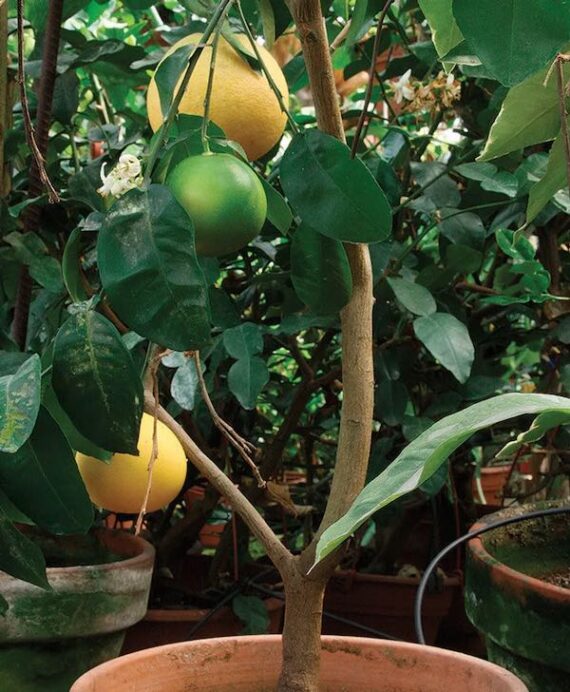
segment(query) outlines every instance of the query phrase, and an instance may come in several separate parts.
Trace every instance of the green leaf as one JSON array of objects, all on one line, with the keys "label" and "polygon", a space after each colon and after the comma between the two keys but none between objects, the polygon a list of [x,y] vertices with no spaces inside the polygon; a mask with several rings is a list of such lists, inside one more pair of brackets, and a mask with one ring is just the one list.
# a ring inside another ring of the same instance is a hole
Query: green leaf
[{"label": "green leaf", "polygon": [[381,10],[384,3],[380,0],[356,0],[353,11],[348,32],[346,36],[345,43],[347,47],[351,47],[365,35],[374,16]]},{"label": "green leaf", "polygon": [[[177,83],[188,65],[189,58],[196,45],[192,43],[180,46],[162,60],[156,70],[154,76],[154,80],[157,87],[161,109],[164,118],[167,115],[171,102],[175,96]],[[197,56],[198,57],[203,49],[198,49]]]},{"label": "green leaf", "polygon": [[73,301],[77,303],[89,299],[82,281],[80,269],[81,243],[82,232],[80,228],[75,228],[66,242],[62,262],[63,279],[67,290]]},{"label": "green leaf", "polygon": [[533,221],[541,210],[548,204],[559,190],[564,188],[568,185],[567,172],[567,164],[564,147],[563,136],[559,134],[551,149],[546,173],[530,190],[526,216],[527,223]]},{"label": "green leaf", "polygon": [[18,260],[28,266],[30,274],[40,285],[55,293],[60,291],[63,287],[61,268],[56,258],[49,255],[46,245],[40,237],[33,232],[23,233],[16,231],[2,238],[4,241],[11,245]]},{"label": "green leaf", "polygon": [[183,410],[191,411],[194,409],[196,402],[196,397],[199,392],[199,381],[198,376],[193,358],[185,358],[184,362],[176,371],[171,383],[171,393],[173,398]]},{"label": "green leaf", "polygon": [[97,249],[102,283],[113,307],[121,319],[139,334],[154,342],[177,351],[197,350],[208,344],[210,339],[208,292],[203,273],[195,254],[193,225],[190,218],[165,186],[151,185],[147,191],[133,190],[117,201],[108,215],[99,235]]},{"label": "green leaf", "polygon": [[35,427],[27,442],[14,454],[0,453],[0,488],[16,506],[21,511],[42,528],[55,533],[69,534],[86,532],[90,528],[93,518],[92,506],[77,467],[73,453],[63,433],[45,409],[41,407]]},{"label": "green leaf", "polygon": [[387,239],[391,233],[391,210],[388,200],[365,165],[359,159],[351,159],[349,149],[336,139],[317,130],[310,130],[307,134],[295,136],[284,155],[280,167],[282,187],[292,206],[299,216],[316,231],[334,239],[349,242],[377,242]]},{"label": "green leaf", "polygon": [[20,532],[3,512],[0,504],[0,569],[13,577],[30,583],[42,588],[50,588],[47,580],[45,559],[39,547]]},{"label": "green leaf", "polygon": [[440,57],[444,56],[463,41],[463,36],[457,24],[453,15],[452,4],[452,0],[419,0],[419,5],[427,20],[432,31],[432,40]]},{"label": "green leaf", "polygon": [[454,375],[459,382],[464,383],[469,377],[474,358],[474,347],[465,325],[452,315],[445,313],[435,313],[428,316],[423,316],[416,319],[413,324],[416,336],[439,362]]},{"label": "green leaf", "polygon": [[105,317],[94,311],[81,311],[69,318],[61,327],[55,339],[53,356],[52,385],[62,407],[80,433],[100,447],[111,451],[136,454],[144,396],[141,379],[130,354],[117,330]]},{"label": "green leaf", "polygon": [[404,279],[398,278],[388,278],[387,280],[395,295],[399,302],[408,310],[416,315],[425,316],[435,313],[437,308],[435,300],[428,289],[420,285]]},{"label": "green leaf", "polygon": [[556,410],[565,414],[566,420],[570,423],[570,400],[561,397],[538,394],[505,394],[473,405],[438,421],[425,432],[411,442],[390,466],[363,489],[346,514],[323,533],[317,547],[316,562],[320,561],[348,538],[377,511],[402,496],[416,489],[434,474],[453,452],[476,432],[520,415],[537,414]]},{"label": "green leaf", "polygon": [[14,374],[6,375],[0,378],[0,452],[14,453],[24,444],[31,434],[37,418],[40,405],[41,385],[41,366],[39,356],[34,354],[25,361]]},{"label": "green leaf", "polygon": [[250,410],[255,408],[258,396],[269,380],[269,372],[266,363],[260,358],[255,356],[251,358],[241,358],[233,364],[228,373],[228,385],[230,390],[237,398],[243,408]]},{"label": "green leaf", "polygon": [[[510,90],[505,98],[498,116],[492,127],[485,147],[478,161],[487,161],[526,147],[555,139],[560,130],[560,112],[556,84],[556,80],[553,75],[545,85],[547,70],[541,70]],[[570,69],[567,65],[565,75],[570,77]]]},{"label": "green leaf", "polygon": [[342,243],[322,235],[303,223],[294,234],[291,246],[291,279],[298,297],[316,314],[338,313],[349,301],[352,293],[352,275],[346,252]]},{"label": "green leaf", "polygon": [[267,218],[272,225],[283,234],[286,234],[289,230],[293,220],[293,215],[285,199],[263,178],[259,176],[265,192],[267,201]]},{"label": "green leaf", "polygon": [[453,0],[453,12],[457,23],[463,35],[487,69],[504,85],[511,86],[518,84],[553,60],[557,52],[568,42],[570,35],[570,5],[568,0],[492,0]]},{"label": "green leaf", "polygon": [[267,609],[263,600],[255,596],[248,596],[239,594],[232,599],[232,609],[236,616],[241,620],[244,625],[244,629],[239,633],[242,635],[259,635],[267,633],[270,620]]},{"label": "green leaf", "polygon": [[390,426],[395,426],[400,424],[403,420],[409,399],[407,389],[403,383],[389,379],[379,382],[375,397],[375,405],[378,418]]},{"label": "green leaf", "polygon": [[263,34],[268,49],[270,50],[275,42],[276,32],[276,22],[271,0],[257,0],[263,28]]},{"label": "green leaf", "polygon": [[223,336],[224,347],[230,356],[236,359],[248,359],[255,355],[260,354],[263,350],[263,341],[262,330],[260,326],[251,322],[247,322],[225,330]]}]

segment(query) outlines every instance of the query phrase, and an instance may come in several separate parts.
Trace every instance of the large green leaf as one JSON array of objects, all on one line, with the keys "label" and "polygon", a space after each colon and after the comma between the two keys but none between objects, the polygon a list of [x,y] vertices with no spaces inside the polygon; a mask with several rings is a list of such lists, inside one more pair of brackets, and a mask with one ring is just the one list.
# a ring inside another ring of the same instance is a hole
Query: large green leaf
[{"label": "large green leaf", "polygon": [[[529,146],[554,139],[560,131],[560,112],[555,78],[553,77],[545,84],[547,70],[541,70],[510,90],[503,103],[499,114],[492,127],[484,150],[478,160],[487,161],[520,149]],[[570,68],[566,67],[566,76],[570,76]]]},{"label": "large green leaf", "polygon": [[228,373],[228,385],[231,391],[239,401],[243,408],[250,410],[255,408],[258,396],[269,380],[269,372],[265,361],[257,356],[250,358],[241,358],[232,365]]},{"label": "large green leaf", "polygon": [[262,330],[260,326],[251,322],[246,322],[237,326],[224,330],[223,339],[224,346],[229,355],[236,359],[249,358],[263,351],[263,341]]},{"label": "large green leaf", "polygon": [[464,383],[469,377],[474,358],[474,347],[465,325],[452,315],[445,313],[436,313],[419,317],[413,323],[415,335],[439,362],[454,375],[459,382]]},{"label": "large green leaf", "polygon": [[346,252],[342,243],[316,232],[306,224],[302,224],[295,233],[291,245],[291,280],[298,296],[315,314],[325,314],[336,313],[349,302],[352,291],[352,275]]},{"label": "large green leaf", "polygon": [[463,36],[457,24],[453,15],[452,4],[452,0],[419,0],[419,4],[422,11],[426,17],[432,31],[432,39],[439,56],[443,57],[463,41]]},{"label": "large green leaf", "polygon": [[520,83],[529,76],[549,63],[570,38],[570,0],[477,0],[453,0],[453,12],[461,32],[483,64],[503,85],[512,86]]},{"label": "large green leaf", "polygon": [[117,201],[108,215],[100,232],[97,246],[99,267],[103,286],[113,306],[120,318],[139,334],[163,346],[179,351],[198,349],[206,345],[210,338],[208,291],[202,270],[196,258],[193,227],[190,218],[165,186],[151,185],[147,191],[133,190]]},{"label": "large green leaf", "polygon": [[0,452],[12,453],[17,451],[28,439],[34,427],[40,406],[41,386],[41,368],[39,356],[33,355],[20,366],[15,373],[0,377]]},{"label": "large green leaf", "polygon": [[336,548],[377,511],[402,496],[416,489],[434,474],[453,452],[475,432],[520,415],[539,414],[551,411],[557,411],[565,414],[566,420],[570,424],[570,400],[562,397],[537,394],[505,394],[473,405],[464,410],[441,419],[409,444],[391,465],[363,489],[346,514],[323,533],[317,547],[317,561],[322,559]]},{"label": "large green leaf", "polygon": [[52,385],[62,407],[79,432],[100,447],[112,451],[136,454],[144,396],[141,378],[129,352],[116,328],[107,319],[97,312],[84,310],[75,314],[62,325],[55,340],[53,358]]},{"label": "large green leaf", "polygon": [[62,268],[64,284],[69,294],[74,302],[80,302],[88,299],[88,295],[82,280],[80,263],[82,230],[78,227],[73,230],[66,243],[62,260]]},{"label": "large green leaf", "polygon": [[338,140],[317,130],[311,130],[303,135],[298,135],[293,139],[283,157],[280,169],[282,187],[292,206],[303,221],[320,233],[329,237],[347,242],[377,242],[388,239],[391,232],[391,210],[388,200],[367,167],[359,159],[351,159],[349,149]]},{"label": "large green leaf", "polygon": [[21,511],[39,526],[54,533],[72,534],[85,532],[90,528],[93,517],[92,506],[79,473],[73,453],[63,433],[45,409],[41,407],[35,427],[27,442],[14,454],[0,453],[0,488],[14,504]]},{"label": "large green leaf", "polygon": [[3,510],[0,499],[0,570],[14,577],[43,588],[49,588],[46,573],[46,566],[44,557],[39,547],[15,528],[12,522]]},{"label": "large green leaf", "polygon": [[568,185],[567,172],[567,165],[562,134],[560,134],[555,141],[551,149],[546,174],[530,189],[527,210],[527,222],[531,222],[558,191]]},{"label": "large green leaf", "polygon": [[423,286],[401,278],[388,278],[388,283],[394,292],[395,296],[404,307],[411,312],[417,315],[426,316],[435,312],[437,307],[435,300],[429,290]]}]

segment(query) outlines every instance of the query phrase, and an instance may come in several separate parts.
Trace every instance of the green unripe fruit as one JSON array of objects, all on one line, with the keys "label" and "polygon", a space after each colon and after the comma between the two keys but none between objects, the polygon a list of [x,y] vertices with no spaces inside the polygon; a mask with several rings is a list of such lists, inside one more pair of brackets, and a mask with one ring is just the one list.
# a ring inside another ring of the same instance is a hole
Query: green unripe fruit
[{"label": "green unripe fruit", "polygon": [[190,157],[179,163],[168,177],[167,183],[174,196],[190,216],[194,224],[197,254],[203,256],[222,256],[235,252],[245,246],[258,235],[265,221],[267,210],[267,199],[262,184],[252,169],[246,164],[231,155],[209,153]]}]

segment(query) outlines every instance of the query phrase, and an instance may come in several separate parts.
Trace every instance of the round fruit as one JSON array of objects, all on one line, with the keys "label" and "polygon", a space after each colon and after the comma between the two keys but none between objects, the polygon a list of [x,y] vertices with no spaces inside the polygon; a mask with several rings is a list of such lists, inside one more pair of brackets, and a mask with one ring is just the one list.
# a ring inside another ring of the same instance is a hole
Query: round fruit
[{"label": "round fruit", "polygon": [[[147,414],[143,414],[138,444],[139,456],[119,453],[113,455],[109,463],[105,463],[95,458],[81,454],[76,455],[80,473],[93,503],[101,508],[117,513],[138,513],[142,507],[148,480],[148,465],[152,454],[153,438],[153,417]],[[156,511],[171,502],[181,490],[186,476],[186,456],[182,447],[175,435],[162,422],[158,421],[157,429],[158,454],[153,467],[151,491],[147,505],[147,512]]]},{"label": "round fruit", "polygon": [[221,256],[235,252],[243,247],[258,235],[265,221],[267,210],[267,200],[262,184],[254,172],[247,164],[231,155],[209,153],[189,157],[178,164],[167,179],[167,183],[175,197],[188,213],[194,223],[197,254],[204,256]]},{"label": "round fruit", "polygon": [[[286,117],[265,75],[253,69],[222,36],[218,45],[210,106],[210,119],[224,130],[227,137],[240,143],[250,160],[256,160],[268,152],[279,141],[286,124]],[[211,49],[205,49],[199,58],[179,108],[179,113],[203,116],[205,96],[208,80],[211,57]],[[259,45],[259,51],[264,63],[283,97],[284,103],[288,103],[288,89],[286,80],[278,64],[266,49]],[[148,117],[153,131],[158,130],[163,121],[158,89],[153,76],[149,85],[147,100]],[[167,56],[181,46],[200,41],[201,34],[192,34],[179,41],[168,51]],[[244,35],[237,35],[236,39],[250,52],[249,39]],[[176,93],[180,79],[173,93]]]}]

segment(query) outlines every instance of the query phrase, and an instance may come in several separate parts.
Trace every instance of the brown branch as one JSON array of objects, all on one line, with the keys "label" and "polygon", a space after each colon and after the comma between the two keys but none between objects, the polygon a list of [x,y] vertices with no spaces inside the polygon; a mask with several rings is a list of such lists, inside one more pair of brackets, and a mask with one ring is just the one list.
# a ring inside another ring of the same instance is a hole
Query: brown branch
[{"label": "brown branch", "polygon": [[194,351],[193,357],[200,387],[202,398],[207,407],[214,424],[226,439],[236,450],[250,468],[259,488],[265,488],[266,483],[260,474],[259,470],[252,457],[257,452],[257,448],[251,443],[238,434],[233,427],[222,418],[217,412],[210,398],[204,378],[201,365],[199,351]]},{"label": "brown branch", "polygon": [[[216,464],[216,463],[203,453],[182,427],[162,406],[157,406],[157,419],[164,423],[177,437],[190,461],[221,495],[225,497],[239,514],[252,532],[264,547],[269,557],[277,569],[283,574],[292,558],[290,552],[284,547],[260,514],[250,502]],[[155,399],[149,391],[145,395],[145,410],[153,415],[155,408]]]},{"label": "brown branch", "polygon": [[[53,185],[45,168],[45,157],[46,151],[41,151],[37,141],[35,132],[30,113],[25,80],[24,30],[24,0],[17,0],[17,27],[18,49],[18,80],[20,91],[20,95],[26,138],[33,157],[34,165],[37,171],[42,184],[47,190],[50,203],[54,203],[59,202],[59,196]],[[58,2],[52,2],[51,5],[56,5]]]},{"label": "brown branch", "polygon": [[7,172],[5,164],[4,149],[6,134],[8,127],[8,55],[7,51],[8,25],[8,0],[0,0],[0,197],[7,193],[7,186],[5,182]]},{"label": "brown branch", "polygon": [[564,63],[570,63],[570,55],[559,54],[556,59],[556,67],[559,101],[561,124],[561,133],[563,141],[565,154],[568,185],[570,189],[570,132],[568,122],[569,115],[566,101],[567,97],[566,90],[566,85],[564,81]]},{"label": "brown branch", "polygon": [[151,455],[148,465],[148,479],[144,497],[135,526],[135,535],[139,535],[142,529],[152,485],[152,476],[154,467],[158,454],[157,424],[158,420],[157,417],[159,402],[159,391],[157,370],[160,362],[160,358],[155,358],[149,367],[149,375],[152,382],[152,390],[155,403],[153,413],[153,431]]},{"label": "brown branch", "polygon": [[458,282],[455,286],[456,290],[472,292],[478,293],[486,295],[498,295],[498,291],[495,290],[486,286],[464,282]]}]

